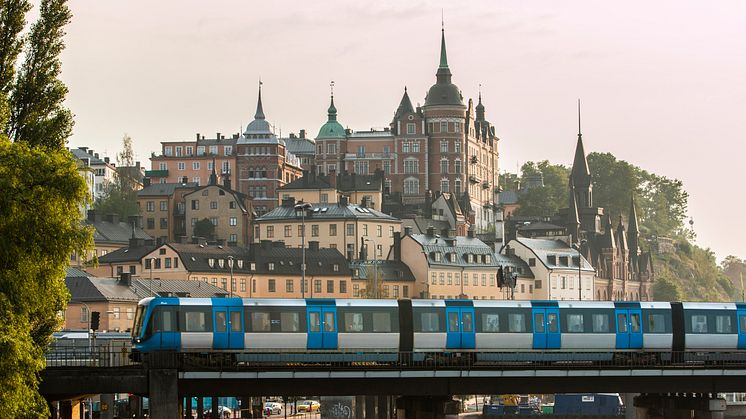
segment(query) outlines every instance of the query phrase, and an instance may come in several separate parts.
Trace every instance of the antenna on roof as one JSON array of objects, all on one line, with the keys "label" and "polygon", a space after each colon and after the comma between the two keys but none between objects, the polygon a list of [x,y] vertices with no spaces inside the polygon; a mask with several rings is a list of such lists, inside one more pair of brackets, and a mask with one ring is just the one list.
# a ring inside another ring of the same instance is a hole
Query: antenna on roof
[{"label": "antenna on roof", "polygon": [[580,137],[582,136],[581,129],[581,108],[580,99],[578,99],[578,136]]},{"label": "antenna on roof", "polygon": [[335,82],[332,80],[330,83],[330,88],[331,96],[333,97],[334,92],[334,88]]},{"label": "antenna on roof", "polygon": [[441,19],[442,27],[442,31],[444,31],[444,10],[442,7],[441,12],[442,17]]}]

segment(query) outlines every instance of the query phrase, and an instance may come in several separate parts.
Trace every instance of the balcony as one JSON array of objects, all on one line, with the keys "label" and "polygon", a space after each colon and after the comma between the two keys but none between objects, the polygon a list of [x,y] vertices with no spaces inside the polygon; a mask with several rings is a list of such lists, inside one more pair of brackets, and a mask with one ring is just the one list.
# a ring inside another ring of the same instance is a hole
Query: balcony
[{"label": "balcony", "polygon": [[145,176],[148,177],[168,177],[168,170],[146,170],[145,172]]},{"label": "balcony", "polygon": [[347,160],[366,160],[387,159],[393,159],[396,155],[393,153],[373,152],[371,153],[346,153],[344,158]]},{"label": "balcony", "polygon": [[485,189],[489,189],[490,186],[488,182],[486,181],[482,183],[482,188]]},{"label": "balcony", "polygon": [[472,175],[473,176],[469,176],[469,182],[473,184],[477,184],[481,182],[480,181],[477,177]]}]

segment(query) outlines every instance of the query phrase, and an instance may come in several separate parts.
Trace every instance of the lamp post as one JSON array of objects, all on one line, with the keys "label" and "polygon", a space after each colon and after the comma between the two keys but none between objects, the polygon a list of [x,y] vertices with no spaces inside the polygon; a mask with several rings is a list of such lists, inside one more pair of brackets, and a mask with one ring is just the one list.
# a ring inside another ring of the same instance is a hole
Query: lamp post
[{"label": "lamp post", "polygon": [[230,270],[230,285],[229,298],[232,298],[233,288],[234,290],[233,270],[233,262],[234,258],[231,254],[227,259],[228,259],[228,263]]},{"label": "lamp post", "polygon": [[[376,253],[375,242],[372,240],[367,238],[363,238],[364,242],[369,243],[373,243],[374,249],[373,247],[374,265],[373,275],[374,277],[374,285],[373,298],[378,298],[378,285],[377,262],[377,257]],[[368,246],[369,247],[370,246],[366,244],[366,246]]]},{"label": "lamp post", "polygon": [[301,237],[302,260],[301,267],[301,288],[302,298],[305,298],[305,290],[306,286],[305,277],[306,268],[305,255],[305,217],[307,210],[313,206],[309,203],[305,203],[301,201],[294,206],[296,217],[300,215],[302,224]]}]

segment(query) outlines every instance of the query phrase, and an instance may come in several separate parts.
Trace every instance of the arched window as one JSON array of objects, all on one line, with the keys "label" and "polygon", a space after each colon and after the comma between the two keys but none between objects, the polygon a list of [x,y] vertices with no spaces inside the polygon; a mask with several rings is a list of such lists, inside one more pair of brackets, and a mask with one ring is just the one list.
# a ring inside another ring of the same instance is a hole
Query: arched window
[{"label": "arched window", "polygon": [[460,179],[456,179],[454,182],[454,193],[458,196],[460,196],[462,192],[462,188],[461,181]]},{"label": "arched window", "polygon": [[404,180],[404,194],[407,195],[414,195],[419,194],[419,179],[417,178],[411,177]]}]

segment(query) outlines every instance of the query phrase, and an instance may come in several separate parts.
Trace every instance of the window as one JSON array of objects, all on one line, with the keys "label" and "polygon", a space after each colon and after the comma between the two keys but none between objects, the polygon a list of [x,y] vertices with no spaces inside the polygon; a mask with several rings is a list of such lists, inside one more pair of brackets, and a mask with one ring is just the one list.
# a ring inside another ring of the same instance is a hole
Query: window
[{"label": "window", "polygon": [[360,297],[360,288],[359,284],[353,284],[353,297]]},{"label": "window", "polygon": [[529,258],[528,260],[528,264],[531,268],[532,267],[536,266],[536,259],[534,258]]},{"label": "window", "polygon": [[335,224],[330,224],[329,227],[329,235],[332,236],[336,236],[337,234],[337,225]]},{"label": "window", "polygon": [[191,209],[194,210],[199,210],[199,201],[197,200],[192,200],[191,203]]},{"label": "window", "polygon": [[159,201],[160,211],[167,211],[168,209],[168,205],[167,201]]},{"label": "window", "polygon": [[318,237],[319,235],[319,225],[314,224],[314,225],[310,226],[312,227],[311,236],[314,237]]},{"label": "window", "polygon": [[407,134],[416,134],[416,125],[413,123],[407,123]]},{"label": "window", "polygon": [[336,154],[336,143],[328,143],[327,146],[327,154]]},{"label": "window", "polygon": [[81,307],[81,311],[80,318],[81,323],[87,323],[89,320],[89,312],[87,307]]},{"label": "window", "polygon": [[449,180],[447,179],[442,179],[441,182],[440,186],[441,192],[449,192]]},{"label": "window", "polygon": [[269,262],[268,265],[268,270],[273,271],[274,271],[275,267],[275,264],[273,262]]},{"label": "window", "polygon": [[610,329],[610,316],[607,314],[592,314],[592,331],[595,333],[609,333]]},{"label": "window", "polygon": [[448,159],[445,158],[440,160],[440,173],[443,174],[447,174],[449,170],[449,163]]},{"label": "window", "polygon": [[229,242],[237,243],[237,234],[233,233],[229,235]]},{"label": "window", "polygon": [[186,167],[184,162],[177,162],[177,170],[181,171],[185,170],[185,166]]},{"label": "window", "polygon": [[173,154],[173,150],[172,146],[165,146],[164,149],[164,155],[167,156],[172,156]]},{"label": "window", "polygon": [[443,139],[443,140],[440,141],[440,152],[443,153],[447,153],[448,151],[448,140]]},{"label": "window", "polygon": [[276,283],[275,279],[269,279],[268,282],[268,292],[272,293],[276,291]]},{"label": "window", "polygon": [[154,212],[155,210],[155,203],[152,201],[147,201],[146,204],[146,211],[149,212]]},{"label": "window", "polygon": [[211,217],[210,220],[213,225],[216,226],[218,225],[218,218],[216,217]]},{"label": "window", "polygon": [[354,236],[355,228],[354,224],[347,224],[346,226],[347,232],[347,236]]},{"label": "window", "polygon": [[128,320],[132,320],[134,316],[134,309],[132,308],[127,308],[126,311],[126,317]]},{"label": "window", "polygon": [[321,280],[314,280],[314,292],[318,294],[319,293],[321,293]]},{"label": "window", "polygon": [[[527,331],[526,326],[526,315],[522,313],[509,313],[508,316],[508,331],[511,333],[524,333]],[[541,322],[535,322],[538,326],[540,323],[543,327],[543,316]],[[542,332],[538,328],[537,328],[537,332]],[[537,315],[542,315],[541,313],[537,313]]]},{"label": "window", "polygon": [[193,170],[199,170],[200,168],[200,162],[193,162],[192,167],[193,165]]},{"label": "window", "polygon": [[210,308],[187,307],[181,307],[180,314],[181,319],[182,331],[187,332],[208,332],[212,331],[212,322],[207,320],[212,318]]},{"label": "window", "polygon": [[284,228],[284,237],[291,237],[292,233],[292,226],[288,225],[285,225]]},{"label": "window", "polygon": [[329,293],[334,293],[334,281],[332,280],[327,280],[326,282],[327,288],[326,292]]},{"label": "window", "polygon": [[457,159],[454,162],[454,172],[457,174],[461,174],[462,169],[461,160]]},{"label": "window", "polygon": [[339,284],[339,292],[342,294],[346,294],[347,292],[347,284],[345,280],[341,280]]},{"label": "window", "polygon": [[232,153],[232,146],[224,146],[224,155],[227,156],[231,155]]},{"label": "window", "polygon": [[443,121],[441,122],[440,123],[440,132],[447,132],[448,130],[448,122],[444,121]]},{"label": "window", "polygon": [[217,155],[218,153],[218,147],[215,145],[211,146],[209,146],[209,150],[210,154]]},{"label": "window", "polygon": [[164,268],[168,269],[171,268],[171,258],[165,258],[164,263]]},{"label": "window", "polygon": [[217,201],[211,201],[210,204],[210,208],[212,209],[216,209],[218,208],[218,204]]},{"label": "window", "polygon": [[240,279],[240,291],[245,292],[246,290],[246,280],[244,279]]},{"label": "window", "polygon": [[287,293],[291,293],[294,292],[294,280],[292,279],[287,279],[286,282],[286,291]]},{"label": "window", "polygon": [[410,144],[408,141],[404,141],[403,143],[402,141],[402,152],[404,153],[408,153],[410,148]]},{"label": "window", "polygon": [[161,229],[165,229],[168,228],[168,222],[167,218],[160,218],[160,227]]},{"label": "window", "polygon": [[266,237],[269,238],[273,238],[274,236],[274,226],[267,226],[266,229]]},{"label": "window", "polygon": [[454,131],[457,133],[461,132],[460,122],[454,122]]},{"label": "window", "polygon": [[404,161],[404,173],[407,174],[418,174],[419,172],[419,160],[415,158],[409,158]]},{"label": "window", "polygon": [[167,170],[167,163],[163,162],[159,163],[159,170]]},{"label": "window", "polygon": [[237,226],[237,217],[230,217],[229,221],[229,225],[232,226]]},{"label": "window", "polygon": [[431,275],[431,281],[432,285],[436,285],[437,283],[437,275],[434,271]]},{"label": "window", "polygon": [[419,179],[415,178],[409,178],[405,180],[404,181],[404,194],[407,195],[414,195],[419,193]]},{"label": "window", "polygon": [[411,152],[416,153],[418,153],[420,150],[420,145],[418,141],[413,141],[411,145]]},{"label": "window", "polygon": [[298,237],[303,237],[305,233],[304,227],[306,227],[303,225],[298,225]]}]

